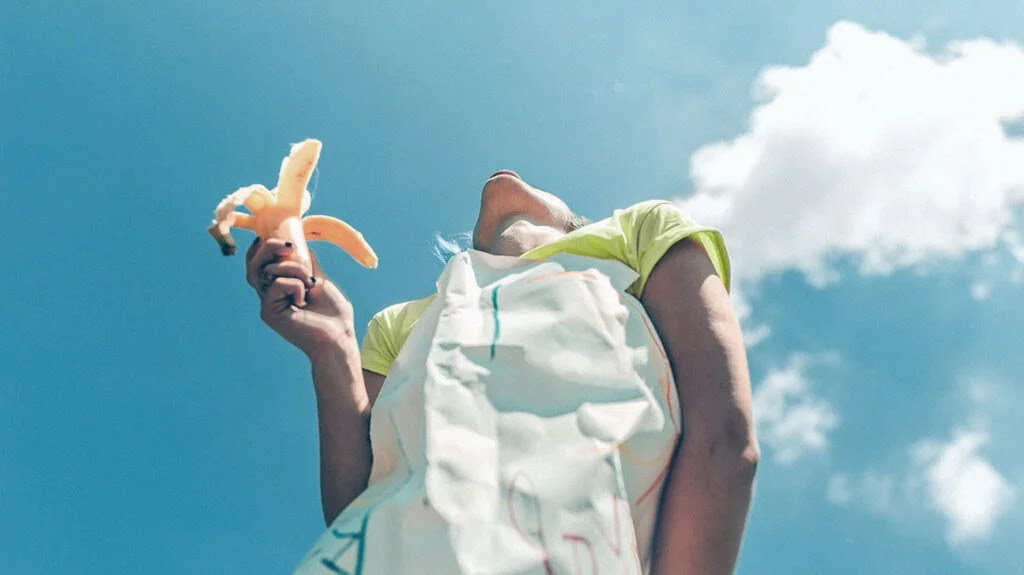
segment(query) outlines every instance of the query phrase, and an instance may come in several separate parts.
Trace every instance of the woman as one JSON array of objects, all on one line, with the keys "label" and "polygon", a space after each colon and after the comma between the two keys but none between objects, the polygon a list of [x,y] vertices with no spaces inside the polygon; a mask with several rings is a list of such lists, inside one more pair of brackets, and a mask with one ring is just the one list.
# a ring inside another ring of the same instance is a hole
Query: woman
[{"label": "woman", "polygon": [[[643,202],[587,226],[559,198],[529,185],[514,172],[502,170],[489,177],[483,186],[480,210],[473,234],[474,252],[542,261],[563,253],[620,262],[632,270],[636,279],[625,291],[639,300],[654,326],[671,370],[681,418],[669,463],[654,485],[660,492],[650,534],[637,541],[639,558],[655,574],[732,573],[750,502],[758,452],[752,418],[749,378],[740,330],[728,298],[728,260],[718,232],[691,223],[668,202]],[[328,525],[367,488],[371,469],[370,414],[391,366],[416,323],[431,305],[433,297],[392,306],[373,317],[361,350],[355,340],[352,304],[318,267],[312,274],[287,258],[293,248],[282,241],[256,241],[247,254],[247,279],[260,295],[262,320],[310,358],[319,416],[322,504]],[[555,572],[544,549],[543,572]],[[336,572],[330,559],[322,558],[322,565]],[[642,513],[631,503],[633,514]]]}]

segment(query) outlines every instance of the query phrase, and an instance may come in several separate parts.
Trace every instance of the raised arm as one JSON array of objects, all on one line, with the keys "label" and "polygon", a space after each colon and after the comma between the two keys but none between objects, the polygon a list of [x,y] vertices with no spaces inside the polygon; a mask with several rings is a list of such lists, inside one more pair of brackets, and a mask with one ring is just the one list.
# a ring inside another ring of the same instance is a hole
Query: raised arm
[{"label": "raised arm", "polygon": [[641,299],[662,340],[671,363],[681,403],[683,433],[676,450],[663,492],[652,557],[652,575],[713,575],[733,572],[751,499],[754,475],[759,455],[752,416],[749,374],[740,329],[724,286],[702,246],[685,239],[675,244],[661,259],[650,275]]},{"label": "raised arm", "polygon": [[314,256],[312,276],[305,267],[289,258],[294,247],[281,240],[271,239],[253,244],[247,255],[247,280],[260,296],[260,319],[304,353],[310,360],[317,407],[320,447],[320,478],[322,508],[327,525],[366,488],[371,468],[369,429],[370,410],[384,377],[362,370],[359,349],[355,336],[353,307],[334,283],[325,277]]},{"label": "raised arm", "polygon": [[367,486],[372,460],[369,436],[369,427],[371,406],[364,382],[364,373],[360,366],[358,348],[354,343],[340,342],[336,348],[323,350],[321,354],[310,357],[317,409],[319,437],[321,503],[325,522],[328,526]]}]

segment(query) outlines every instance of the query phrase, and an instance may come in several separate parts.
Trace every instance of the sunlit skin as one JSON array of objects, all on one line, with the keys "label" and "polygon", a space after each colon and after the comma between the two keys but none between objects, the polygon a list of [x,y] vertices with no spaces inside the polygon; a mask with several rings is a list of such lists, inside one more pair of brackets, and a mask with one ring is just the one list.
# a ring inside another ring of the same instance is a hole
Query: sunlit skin
[{"label": "sunlit skin", "polygon": [[[661,338],[675,377],[682,413],[683,431],[664,487],[652,551],[652,575],[729,574],[735,564],[752,495],[753,479],[759,457],[752,416],[749,375],[741,332],[723,283],[702,246],[685,239],[672,246],[655,265],[640,299]],[[362,369],[355,335],[353,306],[323,273],[313,255],[313,275],[287,259],[294,248],[274,239],[256,242],[247,253],[247,279],[260,296],[262,320],[309,356],[317,402],[320,437],[320,471],[322,508],[327,525],[366,488],[372,463],[369,436],[370,410],[386,379],[384,375]],[[502,170],[489,177],[483,185],[479,215],[473,233],[473,248],[497,255],[516,256],[564,236],[572,214],[563,200],[532,186],[514,172]]]},{"label": "sunlit skin", "polygon": [[566,204],[558,197],[530,185],[512,170],[500,170],[487,179],[482,190],[479,214],[473,233],[473,248],[497,255],[516,256],[564,236],[572,213]]}]

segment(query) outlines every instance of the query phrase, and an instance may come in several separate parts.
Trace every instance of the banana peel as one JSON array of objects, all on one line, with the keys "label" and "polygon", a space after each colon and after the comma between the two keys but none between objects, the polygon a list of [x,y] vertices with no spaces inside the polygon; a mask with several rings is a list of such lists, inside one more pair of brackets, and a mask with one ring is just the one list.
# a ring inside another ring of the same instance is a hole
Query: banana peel
[{"label": "banana peel", "polygon": [[[238,250],[230,232],[232,226],[253,231],[261,238],[277,238],[292,242],[294,247],[293,258],[313,270],[307,242],[317,240],[330,242],[342,248],[363,266],[372,269],[377,267],[378,261],[376,254],[360,232],[342,220],[324,215],[303,216],[310,206],[311,197],[306,188],[319,158],[322,145],[318,139],[308,139],[291,147],[290,154],[282,161],[277,188],[270,190],[259,184],[241,188],[225,197],[215,209],[215,217],[208,231],[220,247],[224,255],[232,255]],[[246,207],[250,213],[235,211],[242,206]]]}]

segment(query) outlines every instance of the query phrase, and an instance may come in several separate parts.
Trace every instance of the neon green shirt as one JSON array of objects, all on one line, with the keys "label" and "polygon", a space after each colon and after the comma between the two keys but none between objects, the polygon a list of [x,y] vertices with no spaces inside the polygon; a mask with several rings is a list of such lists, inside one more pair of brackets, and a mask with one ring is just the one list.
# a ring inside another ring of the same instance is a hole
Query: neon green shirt
[{"label": "neon green shirt", "polygon": [[[650,275],[658,261],[673,244],[685,238],[691,238],[704,248],[727,289],[730,285],[730,267],[727,253],[720,232],[712,228],[699,225],[688,219],[671,201],[653,200],[639,203],[622,210],[616,210],[610,217],[575,230],[555,241],[527,252],[521,257],[542,260],[561,252],[597,258],[618,260],[637,272],[640,276],[626,291],[639,300]],[[392,305],[374,315],[369,324],[361,346],[362,365],[364,369],[386,375],[412,329],[437,294],[433,294],[424,298]]]}]

